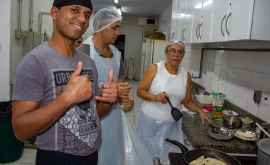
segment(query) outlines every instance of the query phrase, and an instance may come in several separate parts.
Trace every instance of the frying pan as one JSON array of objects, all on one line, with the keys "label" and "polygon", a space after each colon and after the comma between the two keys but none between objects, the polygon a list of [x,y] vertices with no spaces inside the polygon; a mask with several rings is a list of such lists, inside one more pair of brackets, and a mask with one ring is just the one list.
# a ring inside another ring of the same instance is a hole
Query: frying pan
[{"label": "frying pan", "polygon": [[234,157],[227,154],[223,152],[217,150],[207,149],[199,149],[191,150],[189,151],[184,145],[179,142],[175,140],[171,140],[168,138],[166,138],[165,141],[167,141],[173,144],[178,146],[181,150],[184,155],[183,156],[184,159],[187,164],[192,161],[198,158],[203,155],[204,155],[205,159],[207,157],[209,157],[221,160],[222,161],[228,165],[241,165],[241,163],[235,158]]}]

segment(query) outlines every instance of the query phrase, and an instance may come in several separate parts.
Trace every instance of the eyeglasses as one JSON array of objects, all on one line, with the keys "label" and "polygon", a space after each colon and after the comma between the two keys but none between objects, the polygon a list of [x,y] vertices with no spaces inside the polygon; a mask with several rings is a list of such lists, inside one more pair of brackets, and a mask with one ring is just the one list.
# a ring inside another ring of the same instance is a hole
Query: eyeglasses
[{"label": "eyeglasses", "polygon": [[172,49],[173,50],[168,50],[169,53],[173,55],[177,54],[178,55],[184,55],[185,52],[183,51],[176,51]]}]

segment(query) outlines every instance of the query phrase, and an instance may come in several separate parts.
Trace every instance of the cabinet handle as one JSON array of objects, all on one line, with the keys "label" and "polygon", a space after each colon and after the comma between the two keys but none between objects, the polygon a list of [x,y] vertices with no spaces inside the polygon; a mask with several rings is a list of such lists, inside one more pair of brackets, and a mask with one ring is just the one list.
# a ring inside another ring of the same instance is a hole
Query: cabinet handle
[{"label": "cabinet handle", "polygon": [[183,36],[184,28],[181,33],[181,37],[182,41],[184,40]]},{"label": "cabinet handle", "polygon": [[188,146],[189,146],[191,145],[186,142],[189,140],[186,139],[185,138],[184,143]]},{"label": "cabinet handle", "polygon": [[173,32],[172,35],[172,39],[174,39],[174,36],[175,32]]},{"label": "cabinet handle", "polygon": [[197,39],[199,39],[198,34],[198,28],[200,24],[201,23],[199,23],[196,28],[196,35]]},{"label": "cabinet handle", "polygon": [[199,27],[199,33],[198,31],[199,37],[200,38],[202,38],[200,32],[201,34],[201,27],[203,24],[202,22]]},{"label": "cabinet handle", "polygon": [[183,31],[183,41],[185,41],[185,35],[186,27]]},{"label": "cabinet handle", "polygon": [[226,31],[229,36],[228,25],[228,20],[232,13],[230,13],[227,18],[226,21]]},{"label": "cabinet handle", "polygon": [[226,16],[225,14],[221,22],[221,32],[224,37],[223,27],[222,29],[224,18],[225,20]]}]

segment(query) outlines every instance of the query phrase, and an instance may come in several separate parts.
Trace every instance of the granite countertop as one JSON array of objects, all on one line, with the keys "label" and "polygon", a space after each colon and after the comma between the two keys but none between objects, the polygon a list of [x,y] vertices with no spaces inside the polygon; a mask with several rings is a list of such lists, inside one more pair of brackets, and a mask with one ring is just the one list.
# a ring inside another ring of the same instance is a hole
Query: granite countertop
[{"label": "granite countertop", "polygon": [[[191,114],[184,112],[183,111],[182,128],[184,132],[187,136],[190,142],[195,149],[199,148],[212,149],[219,150],[227,153],[231,153],[252,154],[256,154],[257,152],[257,147],[255,142],[251,142],[243,141],[235,137],[229,140],[217,140],[210,137],[207,132],[210,127],[206,124],[202,125],[200,117],[198,114]],[[207,114],[211,115],[211,114],[207,112]]]},{"label": "granite countertop", "polygon": [[[256,154],[257,152],[257,147],[256,142],[248,141],[244,141],[239,139],[235,137],[229,140],[217,140],[210,137],[207,132],[210,128],[207,122],[206,121],[204,125],[203,123],[202,125],[200,117],[198,114],[191,114],[183,111],[182,128],[188,139],[194,148],[196,149],[198,148],[213,149],[221,151],[228,153],[249,154]],[[230,109],[238,113],[239,115],[240,116],[244,116],[247,112],[236,106],[225,100],[224,105],[224,109]],[[252,119],[256,122],[260,123],[265,122],[255,116],[251,115],[251,119]],[[197,97],[193,97],[198,106],[202,107],[203,105],[197,102],[195,98]],[[255,125],[251,126],[251,130],[255,130]],[[211,117],[211,112],[206,112],[209,117]],[[197,94],[197,92],[196,91],[192,91],[193,95]]]}]

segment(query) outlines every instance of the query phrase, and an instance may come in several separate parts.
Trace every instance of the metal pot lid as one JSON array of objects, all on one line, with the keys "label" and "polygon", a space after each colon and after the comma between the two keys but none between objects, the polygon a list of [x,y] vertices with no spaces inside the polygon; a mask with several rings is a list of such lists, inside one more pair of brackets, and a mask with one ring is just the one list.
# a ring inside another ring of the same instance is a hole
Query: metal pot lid
[{"label": "metal pot lid", "polygon": [[264,152],[268,154],[270,154],[270,138],[263,138],[265,139],[261,139],[256,142],[257,143],[257,147],[263,151]]}]

